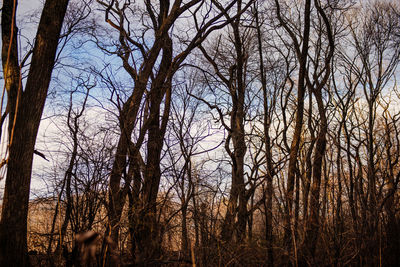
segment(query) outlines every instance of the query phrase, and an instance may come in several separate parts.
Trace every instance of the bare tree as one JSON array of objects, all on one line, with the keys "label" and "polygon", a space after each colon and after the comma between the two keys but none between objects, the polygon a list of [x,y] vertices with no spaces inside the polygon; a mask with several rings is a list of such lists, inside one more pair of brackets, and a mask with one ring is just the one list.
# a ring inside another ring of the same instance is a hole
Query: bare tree
[{"label": "bare tree", "polygon": [[[380,203],[382,198],[380,190],[377,187],[380,177],[380,170],[377,166],[377,158],[378,147],[375,135],[377,119],[378,104],[384,87],[390,84],[400,59],[399,41],[397,36],[399,28],[399,20],[390,4],[378,3],[369,3],[365,8],[361,7],[359,9],[363,17],[357,26],[355,22],[351,21],[350,26],[355,55],[359,64],[353,66],[350,70],[356,75],[359,80],[359,85],[364,95],[367,106],[367,116],[365,121],[360,126],[366,134],[360,147],[365,148],[367,154],[365,163],[361,158],[358,164],[365,164],[367,169],[366,177],[367,185],[366,192],[360,191],[363,189],[361,183],[358,189],[363,207],[361,223],[363,232],[366,237],[366,244],[365,250],[363,249],[361,257],[365,259],[365,264],[374,264],[377,260],[377,256],[373,260],[374,251],[376,246],[378,237],[376,233],[379,226]],[[364,176],[364,172],[360,172],[361,178]]]},{"label": "bare tree", "polygon": [[9,154],[7,162],[7,173],[0,227],[0,265],[9,266],[15,265],[28,266],[27,251],[27,220],[32,164],[35,142],[45,102],[53,68],[62,25],[68,4],[68,0],[57,1],[49,0],[45,2],[38,28],[25,90],[23,91],[18,57],[16,15],[17,1],[3,1],[2,16],[2,36],[3,40],[2,59],[9,102]]},{"label": "bare tree", "polygon": [[304,104],[306,89],[307,60],[309,47],[311,12],[311,1],[307,0],[304,2],[303,27],[301,34],[301,38],[299,38],[290,26],[288,21],[283,16],[281,12],[281,6],[278,0],[275,1],[276,7],[277,17],[281,25],[290,36],[299,64],[297,91],[296,118],[292,142],[290,148],[290,156],[288,168],[288,172],[286,192],[285,219],[285,245],[290,249],[292,242],[292,216],[294,215],[293,210],[294,187],[296,171],[297,167],[296,166],[297,158],[300,145],[301,134],[303,126]]},{"label": "bare tree", "polygon": [[[213,31],[221,28],[229,22],[221,19],[232,7],[236,1],[230,1],[224,7],[213,1],[209,2],[195,0],[185,3],[178,1],[160,1],[156,4],[149,1],[145,1],[139,5],[127,1],[123,4],[116,1],[98,1],[104,8],[106,21],[114,28],[119,36],[119,47],[116,52],[122,61],[123,67],[134,83],[133,93],[124,102],[120,103],[119,118],[121,134],[118,145],[110,180],[109,212],[113,239],[118,240],[118,224],[130,183],[138,180],[133,197],[139,205],[137,216],[137,224],[133,227],[136,231],[136,243],[140,250],[140,260],[146,262],[159,258],[160,252],[159,227],[156,220],[157,206],[157,195],[161,177],[160,160],[163,142],[170,111],[173,77],[191,51],[195,48]],[[191,14],[195,28],[194,33],[179,37],[183,47],[179,50],[175,49],[173,30],[174,25],[186,14]],[[131,22],[127,19],[136,9],[144,11],[142,34],[132,34]],[[141,156],[139,152],[146,137],[146,149],[147,155],[142,168],[133,162],[141,162]],[[125,188],[121,188],[121,181],[123,174],[128,167],[127,176],[125,176]],[[138,132],[137,139],[133,142],[131,138],[134,128]],[[203,12],[207,14],[215,14],[211,17],[202,16]],[[148,33],[152,38],[152,44],[148,43]],[[139,116],[142,109],[144,116]]]}]

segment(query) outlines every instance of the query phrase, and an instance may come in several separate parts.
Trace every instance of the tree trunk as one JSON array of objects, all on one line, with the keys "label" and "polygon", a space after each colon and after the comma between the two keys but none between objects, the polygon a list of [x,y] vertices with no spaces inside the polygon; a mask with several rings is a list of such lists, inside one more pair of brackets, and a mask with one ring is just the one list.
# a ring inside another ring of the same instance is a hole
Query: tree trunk
[{"label": "tree trunk", "polygon": [[[233,230],[236,230],[237,241],[240,245],[246,235],[247,211],[247,203],[244,173],[244,158],[246,151],[244,124],[245,113],[244,108],[246,86],[244,82],[244,67],[246,56],[244,55],[245,49],[242,42],[239,29],[240,23],[240,15],[231,23],[233,29],[236,58],[236,65],[230,68],[230,75],[228,84],[226,84],[230,91],[232,102],[231,120],[230,125],[231,129],[230,136],[231,137],[234,151],[232,153],[229,148],[229,140],[227,140],[226,149],[232,160],[232,182],[229,203],[222,231],[221,236],[224,241],[229,242],[232,237]],[[241,12],[241,1],[237,2],[238,12]],[[235,229],[235,223],[236,207],[237,209],[237,228]]]},{"label": "tree trunk", "polygon": [[317,101],[320,118],[320,131],[318,135],[315,147],[315,153],[313,163],[312,182],[311,189],[310,210],[309,219],[307,223],[306,237],[304,242],[307,247],[306,255],[314,257],[317,242],[319,231],[319,215],[320,205],[319,201],[320,193],[320,189],[322,174],[322,166],[323,158],[325,154],[326,146],[327,120],[325,114],[325,109],[322,100],[322,95],[320,91],[315,93]]},{"label": "tree trunk", "polygon": [[274,190],[273,185],[273,179],[275,175],[275,172],[273,164],[271,139],[269,131],[270,131],[271,120],[270,107],[268,106],[267,83],[265,75],[262,41],[261,25],[260,25],[258,9],[255,3],[255,20],[257,32],[258,51],[259,57],[260,70],[261,82],[263,93],[263,98],[264,118],[263,122],[264,132],[265,152],[266,166],[266,175],[267,187],[264,193],[265,195],[265,200],[264,204],[265,210],[265,235],[267,246],[267,262],[269,266],[274,266],[273,245],[273,235],[272,220],[273,194]]},{"label": "tree trunk", "polygon": [[[138,220],[138,224],[137,243],[140,251],[139,260],[143,263],[157,265],[159,264],[158,260],[161,255],[160,227],[157,218],[157,198],[161,176],[160,161],[164,138],[169,115],[171,100],[171,82],[173,71],[171,68],[172,54],[172,41],[168,35],[164,36],[163,53],[158,73],[154,80],[149,94],[150,100],[150,109],[148,127],[147,156],[146,166],[143,178],[143,192],[140,201],[140,208]],[[164,110],[161,117],[161,105],[164,98]]]},{"label": "tree trunk", "polygon": [[281,16],[279,2],[275,0],[275,3],[277,7],[277,15],[278,19],[287,32],[291,35],[292,40],[296,47],[295,48],[297,52],[297,58],[299,62],[299,66],[297,90],[296,116],[293,137],[290,149],[289,158],[289,164],[287,173],[286,202],[285,208],[284,227],[285,231],[284,236],[284,241],[286,248],[290,249],[292,245],[292,224],[291,222],[293,214],[293,203],[295,179],[297,164],[298,153],[300,145],[302,128],[303,126],[304,102],[305,90],[305,78],[307,70],[307,59],[309,47],[310,24],[311,4],[311,0],[306,0],[304,10],[304,26],[302,36],[302,48],[299,43],[291,29]]},{"label": "tree trunk", "polygon": [[[34,147],[50,81],[63,20],[69,0],[46,0],[38,28],[32,59],[25,90],[21,95],[20,103],[18,104],[13,133],[10,138],[9,155],[0,229],[0,266],[28,266],[27,249],[27,222],[31,175]],[[5,0],[2,8],[9,7],[13,1]],[[8,27],[3,20],[2,27]],[[5,15],[3,10],[3,16],[10,16],[10,12]],[[3,66],[7,65],[3,61]]]},{"label": "tree trunk", "polygon": [[7,93],[7,105],[6,110],[9,114],[8,134],[10,138],[14,123],[14,119],[17,105],[18,91],[23,89],[22,88],[18,58],[18,53],[17,32],[16,17],[17,1],[10,0],[6,0],[3,2],[2,13],[2,21],[1,25],[2,31],[2,60],[5,86]]}]

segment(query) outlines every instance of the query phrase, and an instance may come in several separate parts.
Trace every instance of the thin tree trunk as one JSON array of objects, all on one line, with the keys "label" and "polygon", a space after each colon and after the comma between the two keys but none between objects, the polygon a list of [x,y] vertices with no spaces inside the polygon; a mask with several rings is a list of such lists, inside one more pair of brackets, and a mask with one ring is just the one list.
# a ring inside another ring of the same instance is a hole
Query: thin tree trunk
[{"label": "thin tree trunk", "polygon": [[317,140],[315,147],[315,154],[313,164],[313,170],[311,190],[310,212],[309,219],[307,223],[307,229],[306,233],[305,242],[307,249],[306,255],[313,257],[316,247],[319,231],[319,216],[320,206],[319,202],[320,192],[320,188],[322,173],[322,166],[323,158],[325,154],[326,146],[327,122],[324,105],[323,106],[321,92],[316,92],[315,96],[316,96],[320,118],[320,131],[318,135]]},{"label": "thin tree trunk", "polygon": [[261,27],[259,19],[258,9],[255,5],[255,18],[257,33],[258,48],[260,69],[261,82],[263,93],[264,121],[264,131],[265,153],[267,172],[266,174],[267,188],[264,193],[265,195],[265,225],[267,248],[267,261],[270,267],[274,265],[273,246],[273,235],[272,220],[273,190],[274,192],[273,183],[273,178],[275,175],[275,171],[273,166],[272,157],[272,153],[271,140],[269,132],[271,122],[270,121],[270,107],[268,106],[267,93],[267,84],[265,74],[263,52],[262,42]]},{"label": "thin tree trunk", "polygon": [[[244,49],[239,31],[240,19],[239,15],[231,24],[233,29],[236,58],[236,66],[230,67],[230,79],[227,85],[230,91],[232,101],[231,124],[231,131],[230,135],[232,140],[234,151],[230,152],[228,140],[226,149],[232,160],[232,182],[229,203],[221,235],[223,241],[230,242],[234,228],[234,220],[237,206],[237,225],[236,232],[237,242],[241,243],[245,236],[247,220],[247,203],[244,174],[244,158],[246,151],[244,124],[245,110],[244,112],[245,92],[245,87],[243,73],[245,60]],[[241,1],[237,1],[238,12],[241,12]]]},{"label": "thin tree trunk", "polygon": [[284,242],[286,247],[290,252],[292,244],[292,226],[293,206],[294,190],[298,153],[300,145],[302,128],[303,127],[304,101],[306,87],[305,84],[305,78],[307,70],[307,59],[309,47],[310,24],[311,4],[311,0],[306,0],[304,8],[304,26],[302,36],[302,48],[291,29],[283,19],[280,12],[280,6],[278,0],[274,0],[277,8],[277,15],[278,19],[287,32],[289,33],[295,46],[297,57],[299,64],[297,91],[296,116],[292,142],[290,148],[286,192],[286,199],[284,223]]}]

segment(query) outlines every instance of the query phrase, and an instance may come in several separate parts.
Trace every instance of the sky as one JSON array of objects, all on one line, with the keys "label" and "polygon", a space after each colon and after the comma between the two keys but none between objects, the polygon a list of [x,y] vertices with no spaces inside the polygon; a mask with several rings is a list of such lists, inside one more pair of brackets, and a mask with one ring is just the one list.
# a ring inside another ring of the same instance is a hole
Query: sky
[{"label": "sky", "polygon": [[[48,194],[48,191],[52,182],[44,174],[51,172],[55,165],[60,165],[60,161],[58,157],[59,151],[66,148],[59,144],[62,142],[55,142],[53,138],[59,136],[60,141],[67,140],[62,134],[58,125],[65,124],[65,118],[56,118],[53,114],[59,114],[66,111],[60,110],[63,103],[68,103],[69,99],[69,94],[64,94],[76,85],[65,79],[65,73],[59,73],[65,70],[62,68],[53,70],[53,78],[49,90],[49,95],[42,118],[36,142],[35,149],[46,154],[48,161],[34,154],[33,165],[33,172],[31,186],[31,199],[38,195]],[[37,26],[44,1],[42,0],[19,0],[17,11],[17,27],[20,32],[19,44],[20,58],[23,58],[26,53],[28,47],[33,43],[36,33]],[[63,62],[73,65],[76,57],[80,60],[84,60],[84,57],[90,57],[91,64],[95,64],[97,60],[103,64],[103,62],[109,62],[113,63],[109,57],[105,59],[103,53],[97,55],[97,49],[90,50],[84,47],[84,56],[76,52],[78,51],[67,47],[63,51],[63,55],[68,62]],[[87,113],[98,123],[104,119],[99,110],[96,106],[92,106],[91,111]],[[0,160],[4,157],[6,140],[1,140],[0,151]],[[92,92],[91,96],[101,100],[103,92],[98,87],[97,92]],[[0,199],[2,199],[5,179],[0,179]],[[0,83],[1,88],[5,87],[2,77]],[[3,125],[3,132],[7,129],[7,125]],[[6,137],[6,133],[2,133],[2,138]],[[106,106],[109,103],[99,103]],[[5,174],[4,168],[0,174]],[[71,74],[76,76],[79,74],[73,73]],[[2,44],[0,37],[0,46]],[[80,96],[74,96],[75,99]],[[82,62],[77,63],[82,65]]]},{"label": "sky", "polygon": [[[35,21],[37,22],[39,17],[43,0],[19,0],[17,15],[17,26],[21,32],[20,45],[21,54],[24,54],[23,51],[27,44],[33,42],[36,31]],[[49,118],[42,120],[38,136],[38,140],[35,148],[40,151],[56,150],[57,148],[52,149],[48,147],[48,142],[46,142],[46,138],[53,132],[57,131],[54,120]],[[35,155],[33,164],[34,172],[39,172],[44,169],[48,169],[52,167],[53,162],[48,162],[41,158]],[[38,179],[38,175],[34,175],[32,180],[31,189],[32,193],[31,197],[43,189],[46,189],[46,180]],[[2,196],[2,189],[4,186],[4,178],[0,182],[0,199]],[[1,78],[0,85],[3,89],[3,81]],[[2,5],[2,1],[0,1],[0,5]],[[36,14],[33,17],[32,14]],[[1,43],[1,37],[0,39],[0,45]],[[5,134],[1,135],[5,137]]]},{"label": "sky", "polygon": [[[42,5],[43,5],[43,1],[39,0],[19,0],[17,8],[17,25],[19,32],[20,30],[21,38],[19,39],[19,43],[20,57],[25,54],[25,49],[28,43],[32,43],[34,39],[36,32],[36,26],[34,22],[38,20]],[[32,190],[31,197],[35,195],[38,192],[42,190],[45,186],[42,181],[35,178],[32,179],[31,188]],[[35,155],[34,158],[33,167],[34,169],[41,168],[49,166],[49,163],[43,159]],[[39,136],[49,129],[50,125],[50,122],[45,120],[41,122],[40,131]],[[4,137],[7,135],[3,132],[8,128],[4,124],[3,129],[0,151],[1,159],[4,155]],[[0,199],[2,199],[4,186],[5,178],[0,180]],[[3,76],[1,73],[0,85],[3,90],[4,84]],[[2,47],[2,41],[0,37],[0,44]],[[0,174],[4,174],[4,170],[2,170]],[[2,0],[0,3],[1,7],[3,5]],[[1,63],[0,61],[1,71],[2,69]],[[40,143],[40,138],[37,142]],[[1,22],[1,15],[0,20]]]}]

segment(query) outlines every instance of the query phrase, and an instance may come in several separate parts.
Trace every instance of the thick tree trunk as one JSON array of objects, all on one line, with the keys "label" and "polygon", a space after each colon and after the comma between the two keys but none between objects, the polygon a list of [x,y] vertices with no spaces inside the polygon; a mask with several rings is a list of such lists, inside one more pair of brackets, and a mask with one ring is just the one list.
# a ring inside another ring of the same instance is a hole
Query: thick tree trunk
[{"label": "thick tree trunk", "polygon": [[[26,86],[26,90],[22,93],[20,103],[18,104],[16,117],[12,135],[10,138],[11,142],[9,150],[9,155],[0,229],[0,266],[28,266],[27,249],[27,221],[30,187],[33,153],[37,134],[45,102],[53,68],[61,28],[68,4],[68,0],[47,0],[45,3],[39,25],[30,68]],[[13,1],[5,1],[2,8],[9,7]],[[2,27],[8,27],[3,20]]]},{"label": "thick tree trunk", "polygon": [[[160,227],[157,218],[157,199],[161,176],[160,161],[164,138],[170,110],[171,98],[171,82],[173,71],[171,68],[172,54],[172,41],[168,36],[164,36],[163,53],[158,73],[154,80],[149,94],[150,100],[150,111],[148,121],[147,157],[146,166],[143,177],[143,192],[140,201],[140,208],[138,220],[137,244],[140,252],[139,261],[145,264],[159,265],[158,261],[161,255],[161,240]],[[165,97],[163,114],[161,116],[161,103]]]},{"label": "thick tree trunk", "polygon": [[[369,108],[368,117],[368,121],[367,154],[368,159],[367,162],[367,175],[368,184],[367,193],[368,199],[367,203],[368,207],[366,220],[364,221],[366,225],[366,241],[367,243],[365,251],[366,264],[370,266],[378,264],[378,255],[377,251],[379,251],[378,246],[379,243],[378,238],[378,231],[379,217],[377,205],[376,180],[375,155],[376,151],[375,146],[374,130],[376,109],[375,96],[371,96],[376,93],[371,93],[370,100],[368,104]],[[374,91],[372,85],[373,84],[369,84],[370,90]]]},{"label": "thick tree trunk", "polygon": [[133,185],[132,189],[128,191],[129,203],[128,216],[129,224],[130,246],[131,253],[133,262],[137,261],[136,260],[136,236],[137,220],[138,212],[137,212],[139,205],[139,194],[141,187],[141,183],[142,179],[140,169],[140,165],[141,159],[139,154],[136,154],[136,156],[130,158],[129,168],[128,175],[133,178]]},{"label": "thick tree trunk", "polygon": [[126,168],[128,151],[130,136],[132,132],[132,128],[128,129],[122,127],[121,135],[118,144],[116,154],[111,173],[110,178],[110,182],[109,201],[108,205],[109,209],[109,220],[111,228],[111,238],[117,243],[119,239],[119,223],[126,197],[126,193],[124,197],[120,185],[123,173]]},{"label": "thick tree trunk", "polygon": [[137,239],[140,253],[139,259],[144,263],[151,265],[158,265],[157,261],[161,255],[161,244],[159,228],[157,217],[157,201],[158,189],[161,175],[160,166],[160,159],[162,144],[162,139],[160,140],[160,134],[158,122],[159,122],[158,116],[154,116],[157,117],[149,128],[148,149],[148,158],[144,177],[143,194],[141,201],[141,209],[139,219]]},{"label": "thick tree trunk", "polygon": [[152,118],[153,122],[150,123],[147,147],[148,154],[146,167],[144,177],[143,190],[143,194],[140,201],[141,203],[141,209],[139,213],[137,229],[137,243],[140,252],[139,259],[142,263],[155,265],[160,264],[156,261],[161,257],[161,245],[159,224],[157,218],[157,198],[161,175],[160,164],[160,159],[164,135],[159,126],[159,105],[157,111],[156,107],[152,112]]},{"label": "thick tree trunk", "polygon": [[221,236],[222,240],[228,242],[232,239],[232,234],[235,229],[235,224],[236,210],[237,208],[237,227],[236,231],[237,241],[240,242],[243,240],[246,228],[247,214],[247,199],[245,195],[246,192],[244,178],[244,158],[246,151],[246,147],[244,137],[244,125],[243,127],[244,117],[243,107],[244,103],[244,91],[239,91],[239,95],[243,95],[243,97],[238,100],[233,99],[234,105],[231,120],[232,133],[231,134],[234,148],[234,152],[230,152],[228,148],[232,161],[232,182],[229,201],[228,204],[227,211],[222,229]]}]

